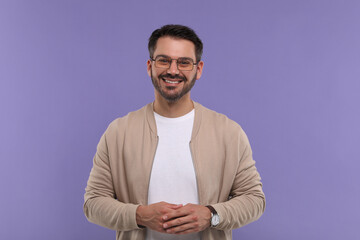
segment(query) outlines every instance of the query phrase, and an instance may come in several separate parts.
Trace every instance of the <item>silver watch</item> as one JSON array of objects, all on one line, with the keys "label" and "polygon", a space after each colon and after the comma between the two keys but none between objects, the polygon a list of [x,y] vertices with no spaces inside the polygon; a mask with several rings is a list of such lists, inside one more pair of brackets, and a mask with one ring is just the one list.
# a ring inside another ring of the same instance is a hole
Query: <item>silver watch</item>
[{"label": "silver watch", "polygon": [[220,218],[218,214],[214,208],[212,206],[208,205],[209,206],[205,206],[211,211],[211,217],[210,221],[211,227],[215,227],[219,224],[220,220]]}]

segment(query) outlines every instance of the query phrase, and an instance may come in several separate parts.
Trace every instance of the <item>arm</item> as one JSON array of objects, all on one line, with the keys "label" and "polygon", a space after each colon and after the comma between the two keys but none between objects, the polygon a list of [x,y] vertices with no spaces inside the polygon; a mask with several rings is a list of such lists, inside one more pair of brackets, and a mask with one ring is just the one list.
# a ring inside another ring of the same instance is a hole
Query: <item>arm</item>
[{"label": "arm", "polygon": [[[264,211],[265,207],[265,197],[263,192],[259,174],[256,169],[255,162],[252,158],[252,154],[250,146],[246,137],[242,136],[243,140],[240,148],[245,147],[241,151],[241,156],[234,181],[231,193],[231,199],[225,202],[217,203],[212,205],[220,217],[220,223],[214,228],[218,230],[229,230],[241,227],[258,219]],[[166,218],[163,227],[169,233],[184,234],[202,231],[210,226],[210,210],[204,206],[193,204],[188,204],[172,213],[164,215]]]},{"label": "arm", "polygon": [[[243,226],[258,219],[264,211],[265,205],[265,197],[263,193],[259,174],[256,169],[255,162],[252,158],[252,153],[250,145],[244,132],[240,130],[239,134],[230,140],[228,145],[233,144],[229,150],[233,154],[230,158],[238,162],[234,164],[236,170],[230,194],[231,198],[225,202],[217,203],[212,205],[220,217],[220,223],[214,228],[220,230],[229,230]],[[209,209],[203,206],[194,204],[188,204],[174,212],[165,215],[166,218],[163,226],[167,231],[167,233],[185,234],[189,233],[202,231],[210,226],[210,213]]]},{"label": "arm", "polygon": [[265,209],[265,197],[262,188],[261,178],[255,166],[255,162],[252,158],[252,153],[250,145],[245,133],[241,130],[238,141],[238,149],[240,158],[230,197],[231,199],[222,203],[212,204],[220,217],[220,223],[215,228],[219,230],[233,229],[241,227],[258,219],[263,213]]},{"label": "arm", "polygon": [[164,221],[162,218],[163,215],[174,211],[183,206],[164,202],[156,203],[147,206],[143,206],[135,204],[121,202],[115,199],[115,192],[113,184],[113,180],[109,158],[107,139],[106,131],[105,133],[101,138],[97,147],[97,151],[93,160],[93,167],[90,173],[84,197],[84,211],[85,215],[89,221],[104,227],[120,231],[128,231],[146,227],[161,232],[166,232],[161,226]]},{"label": "arm", "polygon": [[107,228],[115,230],[125,231],[137,229],[139,228],[136,221],[136,210],[138,205],[120,202],[116,200],[110,168],[106,137],[106,132],[101,138],[97,147],[97,151],[93,160],[93,165],[87,184],[84,197],[84,211],[85,215],[89,221]]}]

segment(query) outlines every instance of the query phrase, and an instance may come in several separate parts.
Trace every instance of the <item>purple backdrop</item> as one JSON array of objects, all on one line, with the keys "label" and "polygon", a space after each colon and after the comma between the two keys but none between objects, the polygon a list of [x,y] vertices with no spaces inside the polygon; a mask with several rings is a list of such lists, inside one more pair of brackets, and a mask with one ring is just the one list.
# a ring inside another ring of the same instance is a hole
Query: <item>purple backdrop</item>
[{"label": "purple backdrop", "polygon": [[0,190],[0,239],[115,239],[115,232],[87,222],[82,211],[83,195],[98,140],[109,123],[114,119],[140,107],[153,100],[153,88],[146,72],[147,39],[155,28],[168,23],[186,24],[194,28],[204,41],[204,73],[192,92],[192,97],[203,105],[225,114],[242,125],[250,139],[259,171],[263,179],[267,203],[265,214],[259,221],[234,231],[234,239],[302,240],[307,239],[356,239],[359,235],[357,229],[360,222],[359,156],[360,130],[360,1],[278,1],[105,1],[37,1],[1,0],[0,5]]}]

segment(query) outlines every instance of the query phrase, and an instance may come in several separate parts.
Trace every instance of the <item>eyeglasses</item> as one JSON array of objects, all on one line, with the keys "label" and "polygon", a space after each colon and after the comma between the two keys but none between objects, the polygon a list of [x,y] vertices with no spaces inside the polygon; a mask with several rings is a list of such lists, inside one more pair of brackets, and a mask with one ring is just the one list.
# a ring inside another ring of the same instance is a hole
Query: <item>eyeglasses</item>
[{"label": "eyeglasses", "polygon": [[155,66],[159,68],[163,68],[166,69],[170,68],[172,61],[174,60],[176,61],[178,70],[186,71],[190,71],[193,70],[194,65],[197,65],[198,63],[199,62],[194,63],[193,59],[189,58],[182,57],[177,59],[173,59],[167,56],[159,55],[154,59],[151,56],[150,59],[155,62]]}]

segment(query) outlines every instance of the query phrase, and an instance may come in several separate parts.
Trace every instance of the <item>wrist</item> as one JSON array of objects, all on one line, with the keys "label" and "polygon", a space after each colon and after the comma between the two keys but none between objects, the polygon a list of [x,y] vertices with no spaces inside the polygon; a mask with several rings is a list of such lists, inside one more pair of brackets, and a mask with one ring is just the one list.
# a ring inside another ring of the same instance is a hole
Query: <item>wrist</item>
[{"label": "wrist", "polygon": [[146,207],[141,205],[139,205],[136,210],[136,221],[139,228],[145,228],[145,226],[142,220],[143,218],[144,211]]},{"label": "wrist", "polygon": [[217,212],[211,205],[207,205],[206,207],[210,210],[211,214],[210,223],[210,227],[215,227],[219,224],[220,220],[220,218]]},{"label": "wrist", "polygon": [[208,223],[209,224],[205,227],[211,227],[211,223],[212,213],[210,209],[206,206],[205,207],[207,210],[207,214],[206,219]]}]

